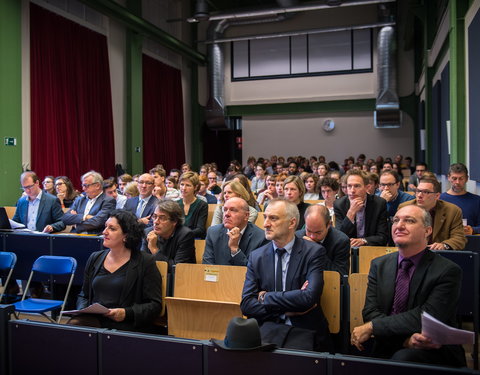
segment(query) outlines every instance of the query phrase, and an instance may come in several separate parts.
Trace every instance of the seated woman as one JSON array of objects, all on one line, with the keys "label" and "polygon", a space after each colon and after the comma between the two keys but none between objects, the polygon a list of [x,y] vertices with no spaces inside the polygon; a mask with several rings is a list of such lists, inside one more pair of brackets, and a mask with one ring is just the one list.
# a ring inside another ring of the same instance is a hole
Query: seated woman
[{"label": "seated woman", "polygon": [[302,179],[305,185],[306,192],[304,196],[304,200],[317,200],[321,199],[318,190],[318,180],[319,180],[318,176],[312,173],[313,174],[308,174],[304,175]]},{"label": "seated woman", "polygon": [[196,194],[199,188],[199,178],[197,173],[189,171],[180,176],[179,182],[180,184],[180,191],[183,198],[176,201],[184,212],[185,216],[184,225],[192,230],[196,239],[204,239],[206,235],[206,223],[208,215],[208,204],[204,201],[196,197]]},{"label": "seated woman", "polygon": [[217,204],[217,199],[214,195],[210,194],[207,192],[207,188],[209,183],[208,178],[204,175],[199,175],[199,190],[197,194],[197,197],[205,201],[209,204]]},{"label": "seated woman", "polygon": [[[228,199],[235,197],[239,197],[244,199],[248,203],[249,198],[249,194],[244,187],[240,182],[233,180],[225,182],[222,188],[221,198],[220,199],[221,203],[216,208],[214,212],[212,221],[211,226],[223,223],[223,206]],[[256,220],[258,215],[258,211],[253,207],[249,203],[249,216],[248,221],[254,224]]]},{"label": "seated woman", "polygon": [[56,195],[56,193],[54,185],[54,177],[52,176],[46,176],[42,182],[43,188],[44,191],[52,195]]},{"label": "seated woman", "polygon": [[277,175],[267,175],[266,180],[266,189],[259,194],[257,199],[257,203],[260,205],[268,204],[269,201],[277,197],[276,186],[275,188]]},{"label": "seated woman", "polygon": [[59,176],[54,179],[54,184],[56,191],[56,195],[59,200],[63,208],[70,208],[76,198],[80,194],[75,190],[71,181],[68,177],[64,176]]},{"label": "seated woman", "polygon": [[143,231],[134,214],[124,210],[114,210],[107,221],[103,233],[104,237],[103,244],[107,249],[93,253],[87,261],[82,289],[77,301],[77,309],[81,309],[97,302],[110,309],[105,315],[81,314],[71,319],[68,324],[80,325],[123,330],[149,332],[153,326],[153,322],[160,312],[162,307],[161,292],[161,277],[153,256],[139,250],[143,235]]},{"label": "seated woman", "polygon": [[307,208],[310,204],[304,202],[305,189],[305,185],[301,179],[297,176],[291,176],[287,177],[284,181],[283,190],[284,188],[284,198],[296,204],[300,214],[299,222],[296,229],[302,229],[305,223],[304,216],[305,212]]}]

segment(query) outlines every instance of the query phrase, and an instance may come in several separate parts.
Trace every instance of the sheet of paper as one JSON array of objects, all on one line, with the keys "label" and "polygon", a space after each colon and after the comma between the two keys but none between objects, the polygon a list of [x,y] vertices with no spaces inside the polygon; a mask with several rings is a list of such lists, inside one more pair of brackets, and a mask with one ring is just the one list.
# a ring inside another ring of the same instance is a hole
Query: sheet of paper
[{"label": "sheet of paper", "polygon": [[87,313],[92,314],[103,314],[108,313],[109,309],[102,305],[98,303],[95,303],[85,308],[78,310],[71,310],[62,312],[65,314],[74,315],[75,315]]},{"label": "sheet of paper", "polygon": [[454,328],[447,325],[425,312],[423,312],[421,317],[422,321],[422,334],[432,339],[433,343],[438,344],[445,345],[468,344],[474,344],[474,332]]},{"label": "sheet of paper", "polygon": [[17,222],[11,219],[9,219],[10,224],[12,229],[15,229],[26,228],[24,224],[20,223]]}]

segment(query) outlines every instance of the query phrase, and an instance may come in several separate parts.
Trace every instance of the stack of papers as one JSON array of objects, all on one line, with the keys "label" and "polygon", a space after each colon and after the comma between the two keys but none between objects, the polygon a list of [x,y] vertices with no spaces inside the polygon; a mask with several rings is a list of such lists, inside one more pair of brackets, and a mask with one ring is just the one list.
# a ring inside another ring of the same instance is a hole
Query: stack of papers
[{"label": "stack of papers", "polygon": [[74,310],[64,311],[63,314],[75,315],[84,314],[102,314],[102,315],[109,312],[109,309],[102,305],[98,303],[95,303],[85,308],[78,310]]},{"label": "stack of papers", "polygon": [[430,338],[434,344],[445,345],[453,345],[474,344],[474,332],[454,328],[447,325],[425,312],[423,312],[421,317],[422,321],[422,335]]}]

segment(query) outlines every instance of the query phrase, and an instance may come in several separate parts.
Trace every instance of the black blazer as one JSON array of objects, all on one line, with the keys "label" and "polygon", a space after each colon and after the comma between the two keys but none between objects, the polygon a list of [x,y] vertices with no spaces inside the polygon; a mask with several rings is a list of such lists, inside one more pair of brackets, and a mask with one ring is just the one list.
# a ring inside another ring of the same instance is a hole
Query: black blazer
[{"label": "black blazer", "polygon": [[[291,317],[291,325],[316,331],[319,336],[328,337],[328,325],[320,305],[320,299],[323,287],[323,273],[325,261],[325,249],[314,242],[308,241],[295,237],[286,278],[286,291],[275,292],[275,276],[274,269],[275,259],[273,246],[271,242],[254,251],[250,255],[245,282],[242,295],[241,308],[244,315],[255,318],[261,324],[270,321],[275,322],[282,315],[287,312],[304,312],[316,304],[318,305],[306,314]],[[267,291],[263,304],[258,301],[259,291]],[[310,281],[306,290],[300,290],[306,280]]]},{"label": "black blazer", "polygon": [[[159,251],[154,256],[155,260],[168,262],[168,267],[170,272],[174,264],[181,263],[196,263],[195,250],[195,239],[192,230],[178,223],[173,234],[169,239],[165,240],[158,238],[157,243]],[[146,238],[148,234],[154,228],[150,227],[145,229],[145,237],[142,243],[142,251],[148,252],[150,255],[150,252]]]},{"label": "black blazer", "polygon": [[[197,198],[198,203],[191,215],[188,226],[193,232],[194,238],[201,239],[205,239],[206,233],[206,223],[208,215],[208,204],[204,201]],[[179,204],[183,212],[184,208],[183,202],[181,199],[176,201]]]},{"label": "black blazer", "polygon": [[[387,245],[388,239],[388,213],[386,207],[386,202],[384,199],[374,195],[367,195],[366,201],[365,218],[365,233],[364,237],[367,241],[367,245],[374,246],[383,246]],[[346,216],[347,213],[350,207],[350,201],[347,195],[334,202],[334,209],[336,222],[335,227],[345,233],[350,238],[357,238],[356,224],[351,222]]]},{"label": "black blazer", "polygon": [[[398,259],[398,252],[385,255],[372,261],[370,271],[363,316],[365,322],[372,321],[375,340],[374,351],[375,356],[388,358],[392,356],[394,352],[403,348],[403,342],[414,333],[421,332],[421,313],[425,311],[446,324],[456,327],[456,311],[460,293],[462,272],[459,266],[444,257],[427,249],[415,270],[410,285],[410,292],[406,312],[395,315],[389,315],[393,305]],[[465,360],[463,350],[460,345],[445,345],[440,349],[448,351],[461,361]]]},{"label": "black blazer", "polygon": [[[343,275],[348,275],[350,267],[350,241],[347,235],[331,226],[322,244],[326,251],[325,266],[325,270],[336,271]],[[302,238],[306,235],[306,230],[303,229],[296,232],[297,237]]]},{"label": "black blazer", "polygon": [[[153,325],[153,321],[159,314],[162,308],[161,287],[161,277],[153,257],[149,254],[137,251],[132,253],[122,291],[118,308],[125,308],[126,312],[126,320],[119,325],[123,330],[142,331],[146,330]],[[84,281],[81,292],[78,297],[77,302],[77,309],[81,309],[91,305],[94,297],[92,284],[102,266],[105,259],[110,250],[105,250],[92,253],[87,262],[85,269]],[[111,325],[116,323],[112,320]]]}]

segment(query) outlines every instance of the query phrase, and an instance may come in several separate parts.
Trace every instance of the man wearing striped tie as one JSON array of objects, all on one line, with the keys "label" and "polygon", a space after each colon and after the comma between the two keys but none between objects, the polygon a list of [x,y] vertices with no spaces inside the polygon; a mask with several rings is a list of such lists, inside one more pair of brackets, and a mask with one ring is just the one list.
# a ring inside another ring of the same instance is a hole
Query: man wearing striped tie
[{"label": "man wearing striped tie", "polygon": [[125,204],[124,209],[133,213],[137,216],[139,222],[145,226],[149,224],[152,215],[158,202],[157,198],[154,196],[152,194],[154,187],[154,177],[147,173],[140,175],[138,180],[138,184],[139,196],[128,199]]},{"label": "man wearing striped tie", "polygon": [[456,310],[461,288],[461,269],[456,264],[427,248],[428,239],[432,232],[432,219],[429,213],[419,206],[409,205],[398,210],[393,219],[392,237],[399,251],[372,260],[370,269],[368,286],[363,314],[363,318],[366,323],[353,329],[350,343],[362,351],[364,342],[374,336],[373,356],[382,358],[461,367],[465,365],[465,355],[461,345],[438,345],[422,333],[421,316],[423,310],[451,327],[456,325]]}]

